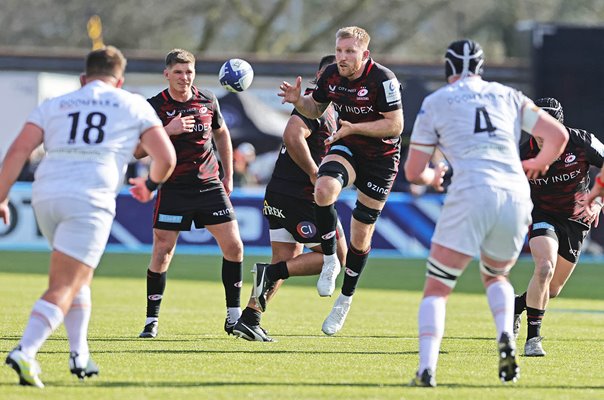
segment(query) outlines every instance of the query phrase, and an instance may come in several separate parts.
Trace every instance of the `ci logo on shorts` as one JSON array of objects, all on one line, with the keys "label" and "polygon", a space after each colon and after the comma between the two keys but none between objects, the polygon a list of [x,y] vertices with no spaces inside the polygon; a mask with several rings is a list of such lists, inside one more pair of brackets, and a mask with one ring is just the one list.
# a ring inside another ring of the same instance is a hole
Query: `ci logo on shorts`
[{"label": "ci logo on shorts", "polygon": [[301,221],[297,226],[297,231],[300,236],[304,238],[310,238],[316,235],[317,231],[317,229],[315,225],[311,222],[305,221]]}]

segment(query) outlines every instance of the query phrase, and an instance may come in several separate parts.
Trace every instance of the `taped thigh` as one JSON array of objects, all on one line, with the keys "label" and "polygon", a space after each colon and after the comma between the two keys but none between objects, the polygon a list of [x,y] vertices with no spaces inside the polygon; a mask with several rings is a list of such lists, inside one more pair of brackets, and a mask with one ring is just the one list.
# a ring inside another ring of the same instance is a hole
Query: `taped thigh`
[{"label": "taped thigh", "polygon": [[462,274],[463,270],[461,269],[449,267],[443,264],[431,257],[429,257],[426,265],[427,269],[426,276],[435,279],[440,282],[452,289],[455,287],[458,277]]},{"label": "taped thigh", "polygon": [[329,176],[334,178],[339,181],[342,187],[346,187],[349,182],[349,175],[347,170],[345,166],[339,162],[335,161],[329,161],[320,165],[318,173],[318,177],[325,176]]},{"label": "taped thigh", "polygon": [[486,275],[491,277],[504,276],[508,274],[514,265],[512,264],[505,268],[497,268],[486,265],[481,259],[479,262],[479,267],[481,272]]}]

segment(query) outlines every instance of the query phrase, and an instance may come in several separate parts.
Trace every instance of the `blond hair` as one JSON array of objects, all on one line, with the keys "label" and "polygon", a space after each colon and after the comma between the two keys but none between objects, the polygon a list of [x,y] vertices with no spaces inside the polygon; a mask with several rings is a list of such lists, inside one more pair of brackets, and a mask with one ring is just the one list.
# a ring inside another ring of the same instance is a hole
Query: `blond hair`
[{"label": "blond hair", "polygon": [[345,39],[352,38],[356,40],[361,45],[366,48],[368,47],[370,40],[370,36],[365,29],[355,26],[351,26],[349,27],[344,27],[338,30],[336,34],[336,39]]},{"label": "blond hair", "polygon": [[167,54],[166,59],[166,67],[170,67],[176,64],[185,64],[190,63],[195,64],[195,59],[194,55],[190,52],[183,49],[176,48],[172,50]]},{"label": "blond hair", "polygon": [[123,75],[126,67],[127,61],[120,50],[113,46],[106,46],[106,47],[96,50],[91,51],[86,58],[86,68],[85,72],[87,77],[94,76],[110,76],[120,79]]}]

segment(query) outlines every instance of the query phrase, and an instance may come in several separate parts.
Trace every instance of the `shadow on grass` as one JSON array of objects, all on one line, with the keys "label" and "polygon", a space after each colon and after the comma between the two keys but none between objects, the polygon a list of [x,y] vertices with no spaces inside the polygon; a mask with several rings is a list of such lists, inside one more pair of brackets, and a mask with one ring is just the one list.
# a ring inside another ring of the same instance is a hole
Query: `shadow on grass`
[{"label": "shadow on grass", "polygon": [[[312,387],[320,388],[327,387],[385,388],[404,388],[414,391],[426,391],[438,393],[440,389],[475,389],[479,390],[490,389],[530,389],[576,391],[597,390],[604,390],[604,385],[585,386],[559,385],[519,385],[487,384],[455,384],[438,383],[438,388],[425,388],[411,387],[406,383],[355,382],[266,382],[250,381],[246,382],[236,381],[181,382],[159,381],[149,382],[115,381],[108,382],[94,379],[86,381],[86,385],[75,385],[49,381],[45,382],[49,387],[58,388],[75,388],[79,386],[83,389],[92,388],[126,388],[130,387],[151,388],[180,388],[213,387]],[[6,383],[0,383],[0,387],[14,387],[15,383]]]},{"label": "shadow on grass", "polygon": [[[370,257],[359,284],[359,289],[372,289],[414,291],[422,291],[425,279],[425,259],[380,259]],[[170,280],[221,282],[221,270],[222,258],[218,256],[179,255],[177,251],[168,274]],[[110,253],[103,256],[101,263],[95,273],[96,277],[111,278],[118,277],[140,279],[141,285],[145,285],[145,276],[149,258],[149,254],[128,254]],[[593,283],[604,281],[604,268],[598,264],[580,263],[560,297],[595,300],[604,300],[604,293],[599,285]],[[49,258],[49,253],[3,252],[0,262],[0,272],[12,273],[47,274]],[[484,294],[476,260],[470,265],[458,281],[455,292]],[[522,293],[526,288],[533,272],[533,262],[529,260],[519,261],[511,273],[511,279],[518,293]],[[286,281],[286,286],[311,287],[316,286],[316,277],[292,277]],[[267,261],[267,257],[250,256],[245,258],[243,269],[246,284],[251,281],[250,267],[256,262]],[[338,281],[338,288],[341,284],[342,276]]]}]

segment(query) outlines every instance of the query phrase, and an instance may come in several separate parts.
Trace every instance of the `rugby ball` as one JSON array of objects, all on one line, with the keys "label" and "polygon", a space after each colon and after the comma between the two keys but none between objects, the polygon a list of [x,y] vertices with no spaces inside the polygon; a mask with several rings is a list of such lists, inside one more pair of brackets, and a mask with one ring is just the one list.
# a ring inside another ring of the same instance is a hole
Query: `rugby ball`
[{"label": "rugby ball", "polygon": [[252,67],[247,61],[235,58],[226,61],[221,67],[219,73],[219,82],[228,91],[235,93],[241,92],[249,88],[253,80],[254,74]]}]

